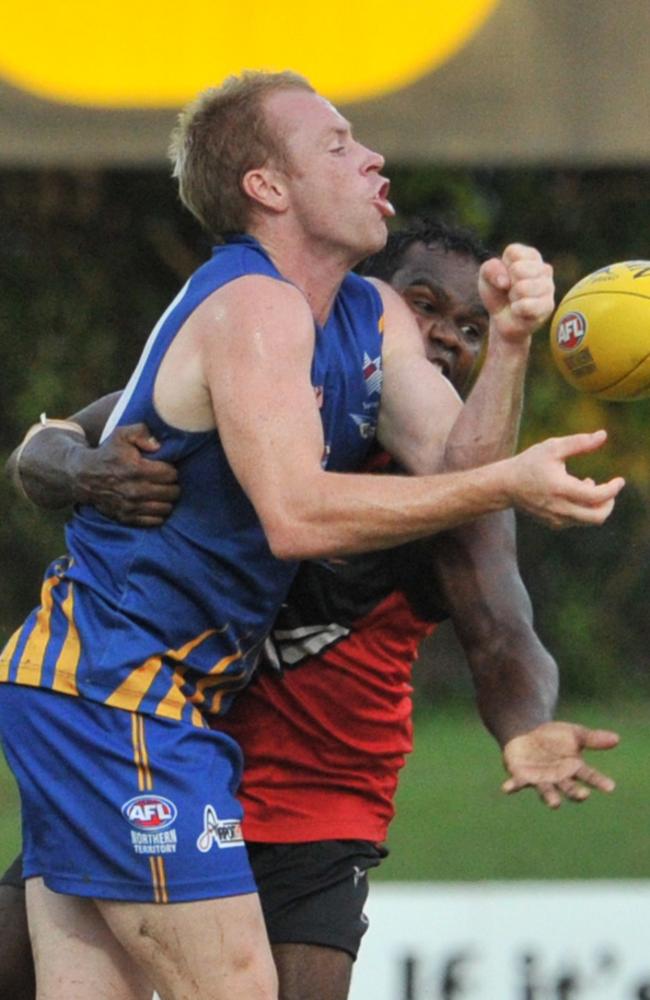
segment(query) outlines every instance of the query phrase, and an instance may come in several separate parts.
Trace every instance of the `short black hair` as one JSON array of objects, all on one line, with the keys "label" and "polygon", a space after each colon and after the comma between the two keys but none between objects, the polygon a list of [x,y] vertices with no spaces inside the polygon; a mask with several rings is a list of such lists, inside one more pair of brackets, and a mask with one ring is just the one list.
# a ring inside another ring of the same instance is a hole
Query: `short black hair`
[{"label": "short black hair", "polygon": [[391,232],[383,249],[362,261],[356,270],[364,276],[371,276],[389,281],[402,264],[405,253],[414,244],[421,243],[428,247],[439,247],[445,251],[464,255],[473,259],[479,264],[493,256],[474,231],[465,227],[453,225],[438,219],[419,217],[411,221],[407,227]]}]

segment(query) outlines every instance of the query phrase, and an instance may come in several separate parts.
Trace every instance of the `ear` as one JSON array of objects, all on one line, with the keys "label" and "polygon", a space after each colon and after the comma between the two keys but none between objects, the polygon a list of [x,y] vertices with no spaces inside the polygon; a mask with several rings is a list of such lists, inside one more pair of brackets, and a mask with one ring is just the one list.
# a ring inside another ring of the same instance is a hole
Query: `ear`
[{"label": "ear", "polygon": [[263,167],[252,169],[245,174],[242,180],[242,189],[255,205],[263,206],[273,212],[280,213],[284,212],[288,205],[288,192],[284,176],[281,172],[269,165]]}]

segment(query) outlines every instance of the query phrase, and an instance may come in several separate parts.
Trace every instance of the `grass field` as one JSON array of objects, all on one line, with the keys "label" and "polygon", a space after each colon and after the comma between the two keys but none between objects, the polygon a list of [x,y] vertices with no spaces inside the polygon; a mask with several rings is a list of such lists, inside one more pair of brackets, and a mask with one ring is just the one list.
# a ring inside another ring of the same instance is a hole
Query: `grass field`
[{"label": "grass field", "polygon": [[[389,879],[444,880],[579,878],[642,878],[650,876],[650,734],[645,707],[641,704],[622,707],[573,706],[559,714],[565,719],[618,729],[622,738],[620,747],[605,754],[590,754],[589,761],[615,778],[619,786],[611,797],[593,793],[590,800],[582,805],[566,804],[556,813],[544,808],[530,789],[509,799],[498,791],[503,777],[497,746],[468,711],[443,705],[436,712],[418,717],[416,725],[416,750],[403,775],[398,798],[398,812],[389,840],[391,855],[374,877]],[[18,802],[13,782],[3,763],[0,772],[0,866],[12,860],[19,844]]]},{"label": "grass field", "polygon": [[572,706],[559,713],[559,717],[599,727],[617,729],[622,742],[613,752],[588,754],[589,762],[617,780],[617,789],[611,796],[596,792],[583,804],[566,803],[557,811],[548,810],[530,789],[508,798],[499,791],[503,774],[497,746],[468,712],[444,709],[416,719],[416,752],[407,766],[399,791],[397,817],[389,834],[390,857],[380,870],[382,878],[428,880],[522,879],[641,878],[650,876],[650,729],[646,705],[619,706]]}]

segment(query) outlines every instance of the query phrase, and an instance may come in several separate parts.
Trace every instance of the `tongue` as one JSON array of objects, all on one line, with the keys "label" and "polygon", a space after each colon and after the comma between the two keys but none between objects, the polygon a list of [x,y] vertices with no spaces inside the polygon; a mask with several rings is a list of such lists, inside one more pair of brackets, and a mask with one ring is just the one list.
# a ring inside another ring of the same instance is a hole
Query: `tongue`
[{"label": "tongue", "polygon": [[396,215],[396,211],[392,204],[388,199],[379,196],[376,198],[376,202],[380,210],[384,216],[389,217],[393,217]]}]

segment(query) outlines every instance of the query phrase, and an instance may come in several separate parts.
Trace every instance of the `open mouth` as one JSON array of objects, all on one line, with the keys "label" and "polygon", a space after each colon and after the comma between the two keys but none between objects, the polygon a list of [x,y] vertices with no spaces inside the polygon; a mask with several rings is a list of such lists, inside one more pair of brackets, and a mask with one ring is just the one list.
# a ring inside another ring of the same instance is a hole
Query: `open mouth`
[{"label": "open mouth", "polygon": [[396,214],[395,209],[392,204],[388,199],[390,184],[390,180],[384,180],[379,190],[373,199],[373,202],[379,210],[383,217],[393,218]]}]

